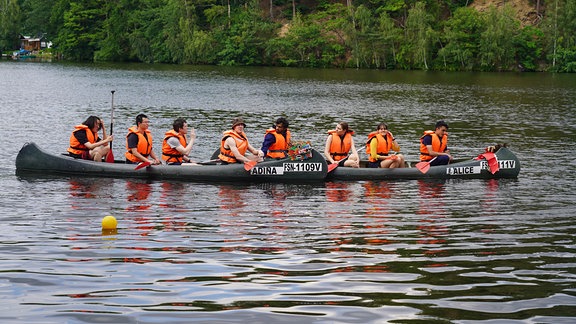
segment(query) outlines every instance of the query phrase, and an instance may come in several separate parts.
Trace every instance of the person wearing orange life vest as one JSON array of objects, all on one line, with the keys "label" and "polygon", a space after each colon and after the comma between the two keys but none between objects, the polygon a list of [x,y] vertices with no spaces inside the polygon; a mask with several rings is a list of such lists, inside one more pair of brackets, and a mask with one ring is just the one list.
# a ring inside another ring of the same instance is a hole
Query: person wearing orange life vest
[{"label": "person wearing orange life vest", "polygon": [[423,136],[420,139],[420,160],[424,162],[430,162],[430,166],[439,165],[448,165],[453,159],[447,147],[448,137],[447,131],[448,129],[448,124],[443,121],[438,121],[435,126],[435,131],[425,131]]},{"label": "person wearing orange life vest", "polygon": [[273,128],[267,129],[261,149],[265,157],[275,159],[282,159],[287,157],[288,150],[291,140],[291,134],[289,128],[288,130],[289,123],[285,117],[281,117],[277,119]]},{"label": "person wearing orange life vest", "polygon": [[[250,144],[244,131],[246,125],[241,117],[233,118],[231,130],[225,131],[222,136],[220,148],[220,153],[218,156],[219,160],[224,164],[243,163],[253,161],[261,160],[264,155],[262,151],[256,149]],[[251,152],[254,155],[249,157],[245,156],[247,151]]]},{"label": "person wearing orange life vest", "polygon": [[328,136],[326,142],[324,153],[326,159],[329,164],[338,163],[339,166],[352,167],[359,168],[359,157],[353,139],[354,131],[350,129],[348,123],[344,122],[341,122],[336,125],[335,130],[328,131]]},{"label": "person wearing orange life vest", "polygon": [[194,128],[191,128],[190,133],[190,141],[187,140],[187,134],[188,126],[187,121],[183,118],[177,118],[173,123],[173,129],[165,133],[162,148],[162,159],[169,165],[180,165],[184,163],[192,162],[188,156],[191,151],[196,136]]},{"label": "person wearing orange life vest", "polygon": [[369,157],[368,168],[401,168],[405,167],[405,160],[403,154],[388,154],[391,150],[399,152],[400,148],[391,132],[389,132],[387,123],[380,123],[377,127],[377,131],[371,132],[368,136],[368,140],[366,144],[366,152]]},{"label": "person wearing orange life vest", "polygon": [[[93,116],[89,116],[82,124],[75,126],[75,130],[71,133],[69,147],[67,150],[71,157],[102,162],[102,158],[106,156],[110,151],[110,146],[107,144],[113,140],[113,135],[107,136],[103,121],[99,117]],[[101,128],[103,132],[103,139],[99,139],[98,132]]]},{"label": "person wearing orange life vest", "polygon": [[153,150],[153,141],[151,132],[149,130],[149,120],[147,116],[143,114],[136,115],[136,125],[129,128],[126,138],[126,146],[127,150],[125,154],[127,164],[137,164],[141,162],[149,162],[152,164],[157,165],[161,163],[157,157]]}]

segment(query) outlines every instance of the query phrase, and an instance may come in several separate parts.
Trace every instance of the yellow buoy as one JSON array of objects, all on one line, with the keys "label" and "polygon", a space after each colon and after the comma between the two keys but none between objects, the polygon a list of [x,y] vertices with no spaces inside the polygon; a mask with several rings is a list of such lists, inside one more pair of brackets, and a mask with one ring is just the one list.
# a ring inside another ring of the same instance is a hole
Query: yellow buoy
[{"label": "yellow buoy", "polygon": [[111,230],[113,230],[117,228],[117,221],[115,217],[110,215],[106,216],[102,219],[102,229]]}]

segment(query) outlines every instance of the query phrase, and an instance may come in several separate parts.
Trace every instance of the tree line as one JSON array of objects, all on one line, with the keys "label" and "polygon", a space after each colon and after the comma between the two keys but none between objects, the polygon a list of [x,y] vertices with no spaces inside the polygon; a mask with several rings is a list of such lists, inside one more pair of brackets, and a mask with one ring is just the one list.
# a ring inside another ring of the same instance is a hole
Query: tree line
[{"label": "tree line", "polygon": [[536,7],[533,21],[521,23],[509,5],[480,12],[469,6],[472,0],[348,0],[341,2],[310,0],[23,0],[0,0],[0,51],[19,49],[19,35],[45,35],[53,44],[53,55],[64,60],[226,65],[254,65],[308,67],[349,67],[371,69],[412,69],[458,71],[535,71],[576,72],[576,0],[526,0]]}]

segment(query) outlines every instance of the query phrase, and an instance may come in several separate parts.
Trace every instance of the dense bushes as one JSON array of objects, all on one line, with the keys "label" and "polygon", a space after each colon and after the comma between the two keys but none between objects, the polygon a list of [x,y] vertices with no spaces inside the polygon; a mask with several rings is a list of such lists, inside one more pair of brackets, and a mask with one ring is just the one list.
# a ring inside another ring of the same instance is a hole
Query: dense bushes
[{"label": "dense bushes", "polygon": [[[123,0],[115,1],[89,0],[80,1],[58,0],[51,6],[52,0],[0,0],[0,49],[5,50],[17,43],[17,35],[44,32],[54,45],[54,50],[65,59],[77,61],[133,61],[187,64],[250,65],[267,65],[309,67],[348,67],[378,69],[407,69],[507,71],[514,70],[576,72],[576,2],[572,0],[558,0],[547,5],[538,24],[523,26],[515,17],[511,7],[493,8],[483,12],[465,6],[469,1],[423,0],[419,2],[408,0],[361,0],[345,4],[320,1],[305,1],[297,2],[281,0],[257,2],[216,2],[212,0]],[[17,14],[6,16],[7,9]]]}]

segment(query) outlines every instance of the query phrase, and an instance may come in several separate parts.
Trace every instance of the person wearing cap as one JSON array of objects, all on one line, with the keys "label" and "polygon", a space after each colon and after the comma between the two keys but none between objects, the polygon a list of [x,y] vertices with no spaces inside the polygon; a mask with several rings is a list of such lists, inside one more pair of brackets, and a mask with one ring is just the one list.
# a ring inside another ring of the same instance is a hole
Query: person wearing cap
[{"label": "person wearing cap", "polygon": [[369,158],[369,162],[367,166],[370,168],[401,168],[405,167],[405,160],[403,154],[389,154],[390,150],[398,152],[400,151],[400,147],[392,134],[389,130],[387,124],[382,122],[383,123],[378,124],[376,130],[368,134],[368,139],[366,143],[366,152]]},{"label": "person wearing cap", "polygon": [[[153,151],[152,146],[153,141],[151,132],[149,130],[149,118],[144,114],[140,114],[136,116],[136,125],[129,128],[126,138],[126,146],[127,150],[125,154],[127,164],[137,164],[141,162],[149,162],[152,164],[157,165],[161,163]],[[150,156],[152,160],[148,160]]]},{"label": "person wearing cap", "polygon": [[[219,158],[223,164],[240,163],[255,161],[263,157],[263,152],[255,149],[249,142],[243,128],[247,127],[242,118],[238,117],[233,119],[231,130],[225,131],[223,134],[221,141]],[[246,157],[245,155],[247,151],[251,152],[254,156]]]},{"label": "person wearing cap", "polygon": [[328,131],[328,136],[326,142],[324,153],[326,159],[329,164],[338,163],[339,166],[352,167],[359,168],[359,156],[355,147],[354,141],[353,139],[354,131],[350,129],[347,122],[341,122],[336,125],[335,130]]},{"label": "person wearing cap", "polygon": [[267,129],[261,149],[264,157],[275,159],[281,159],[286,158],[291,139],[291,134],[289,128],[288,130],[289,123],[286,118],[280,116],[276,121],[273,127],[269,129]]},{"label": "person wearing cap", "polygon": [[189,156],[196,137],[195,129],[191,126],[190,135],[190,140],[187,139],[188,126],[187,121],[183,118],[177,118],[173,123],[173,128],[165,133],[162,148],[162,159],[169,165],[180,165],[183,163],[191,163]]},{"label": "person wearing cap", "polygon": [[423,162],[430,162],[430,166],[441,165],[448,165],[453,159],[447,147],[448,137],[448,124],[444,121],[441,120],[436,123],[434,131],[429,130],[424,132],[424,134],[420,139],[420,160]]}]

